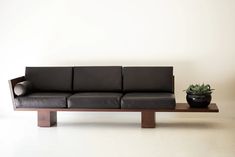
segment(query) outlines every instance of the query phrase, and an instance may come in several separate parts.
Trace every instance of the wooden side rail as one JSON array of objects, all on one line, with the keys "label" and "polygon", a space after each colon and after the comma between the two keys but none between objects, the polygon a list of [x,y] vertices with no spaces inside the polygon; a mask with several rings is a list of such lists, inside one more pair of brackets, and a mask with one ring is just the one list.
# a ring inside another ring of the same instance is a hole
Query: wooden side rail
[{"label": "wooden side rail", "polygon": [[175,109],[159,109],[154,110],[136,109],[69,109],[63,108],[65,109],[59,108],[47,108],[42,109],[28,108],[18,108],[15,110],[20,111],[37,111],[38,113],[38,126],[43,127],[50,127],[56,124],[57,122],[57,111],[77,112],[140,112],[141,114],[141,127],[144,128],[155,128],[156,123],[155,122],[155,112],[192,112],[196,113],[200,112],[215,113],[220,111],[215,103],[210,104],[207,108],[190,108],[187,103],[177,103]]},{"label": "wooden side rail", "polygon": [[15,104],[14,99],[16,96],[14,93],[14,89],[13,91],[15,85],[20,82],[25,81],[25,77],[23,76],[13,79],[9,80],[8,83],[9,83],[11,96],[14,109],[15,111],[16,109],[16,108]]},{"label": "wooden side rail", "polygon": [[[94,109],[74,108],[16,108],[16,111],[45,111],[43,110],[52,111],[58,111],[75,112],[137,112],[148,111],[148,109]],[[188,104],[186,103],[176,103],[176,107],[173,109],[151,109],[151,111],[158,112],[219,112],[219,110],[216,103],[212,103],[207,107],[209,108],[190,108]]]}]

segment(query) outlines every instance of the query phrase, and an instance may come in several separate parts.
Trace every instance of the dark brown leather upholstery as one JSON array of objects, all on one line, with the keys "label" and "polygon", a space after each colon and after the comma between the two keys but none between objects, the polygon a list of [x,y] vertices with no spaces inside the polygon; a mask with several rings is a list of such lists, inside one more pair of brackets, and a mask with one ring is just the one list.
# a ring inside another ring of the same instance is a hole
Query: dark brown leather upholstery
[{"label": "dark brown leather upholstery", "polygon": [[45,92],[63,92],[72,91],[72,67],[26,67],[26,80],[31,82],[32,84],[33,90],[36,92],[40,91]]},{"label": "dark brown leather upholstery", "polygon": [[62,93],[58,92],[54,93],[55,92],[51,93],[34,93],[21,97],[19,97],[15,98],[15,103],[17,108],[67,108],[67,98],[72,94],[68,93]]},{"label": "dark brown leather upholstery", "polygon": [[130,109],[171,109],[175,108],[175,99],[174,94],[170,93],[127,93],[122,97],[121,104],[121,108]]},{"label": "dark brown leather upholstery", "polygon": [[101,109],[108,108],[106,109],[115,108],[120,108],[120,100],[122,95],[121,93],[117,93],[109,92],[108,93],[100,92],[96,93],[91,92],[87,93],[77,93],[73,95],[68,98],[68,108],[86,108],[93,109],[91,108],[98,109],[98,108]]},{"label": "dark brown leather upholstery", "polygon": [[[167,108],[171,109],[175,107],[175,103],[173,77],[173,67],[126,67],[122,68],[121,66],[93,66],[89,67],[26,67],[26,80],[32,84],[33,91],[23,96],[18,97],[14,99],[17,108],[78,108],[101,109],[116,109],[120,108],[129,109],[154,109]],[[73,96],[73,92],[77,92]]]},{"label": "dark brown leather upholstery", "polygon": [[107,66],[99,67],[95,66],[97,67],[75,67],[74,70],[73,89],[74,91],[85,92],[117,92],[122,91],[122,67],[120,66]]},{"label": "dark brown leather upholstery", "polygon": [[124,67],[123,70],[123,88],[125,92],[170,92],[174,93],[173,76],[173,67]]}]

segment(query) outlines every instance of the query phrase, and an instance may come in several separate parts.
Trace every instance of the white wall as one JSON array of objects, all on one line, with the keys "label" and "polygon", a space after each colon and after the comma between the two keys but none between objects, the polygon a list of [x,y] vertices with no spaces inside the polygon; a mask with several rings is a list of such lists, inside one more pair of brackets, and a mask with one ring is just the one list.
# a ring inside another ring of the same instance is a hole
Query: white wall
[{"label": "white wall", "polygon": [[[173,65],[176,79],[176,93],[177,101],[185,101],[185,93],[181,91],[192,83],[210,83],[216,90],[213,95],[214,102],[235,101],[235,0],[119,0],[117,1],[111,0],[9,0],[0,0],[0,53],[1,57],[0,64],[1,75],[0,80],[1,85],[0,93],[1,97],[0,110],[0,114],[7,113],[12,113],[12,107],[7,80],[24,74],[24,66],[69,65]],[[228,111],[234,104],[230,103],[226,107]]]}]

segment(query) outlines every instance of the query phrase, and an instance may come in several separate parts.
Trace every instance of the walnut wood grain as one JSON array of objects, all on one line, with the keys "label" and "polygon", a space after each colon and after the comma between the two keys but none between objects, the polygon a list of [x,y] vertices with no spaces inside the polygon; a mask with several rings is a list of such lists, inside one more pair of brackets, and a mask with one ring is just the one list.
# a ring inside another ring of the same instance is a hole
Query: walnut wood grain
[{"label": "walnut wood grain", "polygon": [[56,124],[57,122],[57,112],[53,111],[38,111],[38,126],[41,127],[50,127]]},{"label": "walnut wood grain", "polygon": [[216,104],[214,103],[210,104],[207,108],[190,108],[188,104],[186,103],[177,103],[175,108],[173,109],[155,109],[151,110],[143,109],[77,109],[57,108],[30,108],[19,108],[15,110],[22,111],[37,111],[38,113],[38,126],[43,127],[49,127],[55,125],[57,122],[57,111],[79,112],[128,112],[141,112],[141,127],[144,128],[154,128],[156,124],[155,123],[155,112],[205,112],[210,113],[219,112],[219,110]]},{"label": "walnut wood grain", "polygon": [[[75,112],[80,112],[78,111],[85,112],[141,112],[146,110],[150,110],[150,109],[94,109],[76,108],[77,109],[71,108],[18,108],[15,110],[20,111],[58,111]],[[150,111],[159,112],[219,112],[219,110],[216,104],[215,103],[211,103],[208,107],[209,108],[190,108],[188,104],[186,103],[176,103],[176,107],[173,109],[151,109],[152,110]]]},{"label": "walnut wood grain", "polygon": [[155,112],[150,110],[146,110],[148,111],[142,111],[141,114],[141,127],[144,128],[155,128]]}]

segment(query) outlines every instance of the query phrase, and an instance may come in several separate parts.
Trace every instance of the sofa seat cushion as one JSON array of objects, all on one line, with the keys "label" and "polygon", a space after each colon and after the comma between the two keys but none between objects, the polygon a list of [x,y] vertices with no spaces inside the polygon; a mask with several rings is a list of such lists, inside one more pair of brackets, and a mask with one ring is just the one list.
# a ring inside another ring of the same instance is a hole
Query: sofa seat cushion
[{"label": "sofa seat cushion", "polygon": [[124,95],[121,101],[121,108],[130,109],[168,109],[174,109],[175,107],[175,99],[174,94],[170,93],[128,93]]},{"label": "sofa seat cushion", "polygon": [[15,98],[15,104],[17,108],[66,108],[67,106],[67,98],[72,94],[68,93],[61,93],[57,92],[59,93],[34,93],[21,97],[19,97]]},{"label": "sofa seat cushion", "polygon": [[107,109],[120,108],[120,100],[122,95],[121,93],[105,92],[86,92],[84,93],[77,93],[73,95],[68,98],[68,108],[80,108],[97,109]]}]

